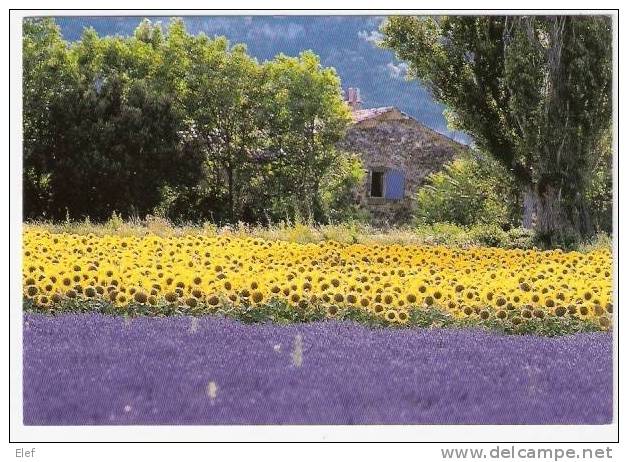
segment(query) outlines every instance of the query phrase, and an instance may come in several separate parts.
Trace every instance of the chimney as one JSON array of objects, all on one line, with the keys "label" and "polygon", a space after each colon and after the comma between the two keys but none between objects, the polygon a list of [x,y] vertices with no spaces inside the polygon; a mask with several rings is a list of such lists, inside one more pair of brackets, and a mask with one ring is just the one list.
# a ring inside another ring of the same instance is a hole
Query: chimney
[{"label": "chimney", "polygon": [[362,101],[360,96],[360,92],[359,88],[353,88],[348,88],[346,101],[352,111],[360,110]]}]

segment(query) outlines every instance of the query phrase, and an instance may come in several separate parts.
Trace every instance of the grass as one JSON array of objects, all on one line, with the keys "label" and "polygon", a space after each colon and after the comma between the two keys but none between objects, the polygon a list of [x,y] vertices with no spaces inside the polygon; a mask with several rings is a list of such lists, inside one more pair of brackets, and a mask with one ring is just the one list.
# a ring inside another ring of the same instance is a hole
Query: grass
[{"label": "grass", "polygon": [[[361,223],[323,224],[308,224],[301,222],[289,223],[285,222],[270,226],[255,226],[242,223],[232,226],[219,227],[211,223],[199,225],[191,224],[174,225],[165,219],[157,217],[148,217],[144,220],[134,219],[125,221],[115,215],[105,223],[94,224],[87,220],[81,222],[69,221],[56,223],[43,221],[33,221],[24,223],[24,228],[42,228],[54,233],[59,233],[128,236],[144,236],[150,233],[163,237],[193,234],[211,236],[257,237],[267,240],[280,240],[304,244],[325,241],[334,241],[347,244],[386,245],[441,245],[456,247],[491,246],[528,249],[537,247],[534,232],[521,228],[516,228],[505,232],[493,225],[480,225],[467,227],[446,223],[427,225],[377,228]],[[602,247],[612,248],[612,238],[602,233],[577,247],[578,251],[589,252]]]},{"label": "grass", "polygon": [[[326,310],[318,306],[304,308],[294,307],[280,300],[272,300],[262,306],[210,306],[200,304],[193,308],[183,305],[159,305],[155,306],[136,304],[120,307],[104,301],[83,301],[65,300],[54,307],[44,308],[37,306],[29,299],[24,299],[23,308],[25,312],[55,315],[70,313],[95,313],[127,317],[148,316],[158,317],[175,316],[221,316],[235,319],[247,324],[266,323],[289,324],[329,320]],[[562,317],[550,316],[526,319],[518,325],[514,319],[522,319],[519,310],[510,310],[506,319],[499,319],[493,316],[483,319],[476,314],[462,318],[456,318],[449,313],[435,307],[410,308],[408,322],[404,324],[391,323],[379,316],[358,308],[340,308],[332,319],[353,321],[374,328],[382,327],[397,328],[476,328],[508,334],[548,336],[549,337],[604,330],[600,325],[592,321],[568,315]]]},{"label": "grass", "polygon": [[612,249],[613,245],[612,237],[607,234],[603,233],[599,233],[594,236],[588,240],[580,244],[577,249],[579,252],[586,253],[594,251],[600,249]]}]

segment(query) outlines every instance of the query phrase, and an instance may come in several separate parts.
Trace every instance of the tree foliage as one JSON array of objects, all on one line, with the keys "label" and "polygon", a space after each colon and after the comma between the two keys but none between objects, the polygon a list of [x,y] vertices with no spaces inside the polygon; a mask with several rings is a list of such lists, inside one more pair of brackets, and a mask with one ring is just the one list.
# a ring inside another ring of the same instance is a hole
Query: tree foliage
[{"label": "tree foliage", "polygon": [[25,217],[43,216],[54,219],[66,217],[104,219],[117,211],[125,216],[147,214],[161,201],[160,190],[166,184],[186,185],[198,180],[196,173],[199,160],[183,150],[180,141],[181,120],[176,108],[176,98],[159,79],[155,69],[160,64],[155,43],[147,43],[137,38],[99,37],[93,29],[87,29],[79,42],[71,45],[63,41],[58,28],[51,19],[25,21],[24,40],[24,167],[26,174],[25,191],[37,191],[37,197],[25,194]]},{"label": "tree foliage", "polygon": [[289,57],[282,54],[264,65],[266,102],[265,117],[268,122],[268,141],[267,149],[277,164],[267,171],[265,183],[274,192],[275,210],[280,214],[320,219],[322,215],[321,188],[321,178],[341,160],[336,153],[335,145],[340,139],[350,119],[349,112],[339,91],[340,81],[335,71],[330,68],[322,68],[319,58],[313,53],[305,51],[297,57]]},{"label": "tree foliage", "polygon": [[107,219],[114,211],[126,216],[159,212],[175,220],[236,222],[241,220],[255,222],[302,216],[325,219],[321,198],[325,192],[319,179],[334,166],[334,147],[349,121],[348,110],[342,100],[339,78],[333,69],[323,67],[315,54],[307,51],[294,58],[281,55],[263,64],[251,57],[243,44],[232,45],[224,38],[189,34],[181,20],[172,21],[167,30],[144,19],[131,37],[99,37],[93,29],[87,29],[78,42],[66,43],[52,19],[27,19],[24,24],[24,217]]},{"label": "tree foliage", "polygon": [[601,139],[597,149],[596,164],[593,169],[591,181],[589,186],[586,191],[586,198],[587,202],[591,207],[591,220],[593,228],[597,232],[612,233],[613,229],[613,178],[612,173],[613,167],[612,144],[612,132],[609,128]]},{"label": "tree foliage", "polygon": [[331,222],[352,221],[367,221],[368,212],[360,208],[357,193],[364,183],[366,172],[361,158],[357,154],[338,152],[335,157],[334,164],[321,179],[322,191],[321,199],[322,215],[329,218]]},{"label": "tree foliage", "polygon": [[399,58],[409,63],[409,75],[422,81],[449,110],[453,126],[472,135],[477,147],[502,162],[528,196],[526,213],[534,215],[536,231],[553,239],[572,234],[579,236],[591,234],[590,207],[585,192],[589,186],[597,160],[596,147],[602,134],[611,124],[612,62],[611,18],[600,16],[480,16],[410,17],[391,17],[383,26],[383,45],[394,50]]}]

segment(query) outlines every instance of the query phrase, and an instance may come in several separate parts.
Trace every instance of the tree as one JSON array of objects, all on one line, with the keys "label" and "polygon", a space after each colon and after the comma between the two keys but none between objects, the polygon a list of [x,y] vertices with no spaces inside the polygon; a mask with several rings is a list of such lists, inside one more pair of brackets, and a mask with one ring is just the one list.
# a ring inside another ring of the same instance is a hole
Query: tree
[{"label": "tree", "polygon": [[241,216],[244,190],[253,173],[255,155],[262,149],[264,141],[260,111],[262,106],[261,89],[261,68],[257,61],[249,56],[244,45],[236,45],[231,47],[224,37],[211,40],[203,35],[196,37],[190,37],[190,51],[192,59],[185,80],[186,89],[184,103],[190,127],[205,152],[207,163],[217,186],[225,182],[225,199],[227,203],[228,219],[233,222]]},{"label": "tree", "polygon": [[[38,216],[44,214],[51,219],[88,217],[99,220],[108,218],[114,210],[124,216],[149,214],[161,201],[161,190],[168,184],[184,185],[194,181],[195,173],[199,172],[198,159],[183,150],[179,134],[182,127],[176,96],[159,76],[161,38],[152,25],[143,22],[134,38],[112,37],[100,38],[93,29],[87,29],[79,41],[70,46],[63,42],[52,20],[26,20],[25,25],[24,117],[25,121],[25,169],[31,177],[45,179],[46,198],[25,195],[26,216]],[[25,193],[35,189],[29,180]],[[44,183],[39,179],[35,186]]]},{"label": "tree", "polygon": [[609,128],[601,139],[597,149],[599,153],[596,157],[596,164],[593,169],[592,176],[589,186],[586,192],[587,203],[591,205],[592,224],[595,232],[613,233],[613,181],[612,130]]},{"label": "tree", "polygon": [[70,58],[67,45],[63,40],[59,28],[51,18],[25,20],[23,26],[23,125],[24,217],[31,218],[46,216],[49,212],[52,197],[51,170],[55,160],[55,149],[58,142],[58,134],[67,109],[67,104],[73,100],[74,90],[77,79],[76,69]]},{"label": "tree", "polygon": [[383,26],[383,46],[393,49],[399,58],[408,62],[411,76],[424,82],[438,101],[447,105],[453,126],[470,134],[479,149],[489,153],[505,165],[524,193],[524,225],[531,227],[533,220],[536,231],[550,242],[589,235],[592,230],[589,207],[584,193],[590,182],[600,136],[610,126],[611,116],[612,53],[610,18],[601,16],[513,17],[484,16],[480,17],[404,17],[391,17]]},{"label": "tree", "polygon": [[174,20],[164,33],[160,24],[143,20],[131,37],[101,37],[92,29],[85,30],[79,42],[65,43],[52,19],[26,20],[24,30],[24,127],[25,217],[108,219],[114,211],[126,217],[160,212],[175,220],[231,222],[257,222],[284,218],[286,197],[296,205],[289,215],[321,217],[324,213],[322,179],[336,161],[334,149],[350,117],[341,96],[340,82],[334,70],[322,67],[317,56],[309,51],[294,59],[282,55],[262,65],[249,55],[244,45],[230,45],[226,38],[189,35],[182,20]]},{"label": "tree", "polygon": [[281,54],[264,66],[266,86],[264,90],[266,106],[264,118],[267,122],[268,145],[266,149],[272,154],[272,170],[267,180],[272,186],[276,203],[284,203],[277,209],[292,208],[287,214],[308,218],[321,219],[323,207],[321,203],[321,180],[337,158],[334,147],[341,138],[350,120],[350,113],[342,97],[339,77],[333,68],[323,68],[317,55],[309,50],[294,58]]}]

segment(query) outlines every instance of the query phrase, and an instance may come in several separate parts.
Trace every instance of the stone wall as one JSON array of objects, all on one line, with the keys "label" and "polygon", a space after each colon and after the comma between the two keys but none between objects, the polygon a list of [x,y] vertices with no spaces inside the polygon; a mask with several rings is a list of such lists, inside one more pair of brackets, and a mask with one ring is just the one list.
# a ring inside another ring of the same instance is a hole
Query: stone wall
[{"label": "stone wall", "polygon": [[366,175],[364,183],[356,193],[355,201],[371,213],[373,225],[397,224],[409,221],[416,203],[416,194],[429,174],[441,169],[443,164],[451,160],[465,147],[438,133],[422,125],[415,120],[395,109],[376,116],[356,122],[348,131],[340,145],[342,149],[360,154],[365,167],[369,172],[373,169],[391,169],[404,171],[405,177],[405,188],[403,200],[395,200],[370,197],[370,174]]}]

